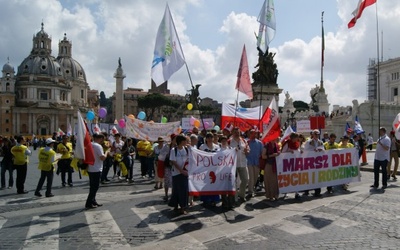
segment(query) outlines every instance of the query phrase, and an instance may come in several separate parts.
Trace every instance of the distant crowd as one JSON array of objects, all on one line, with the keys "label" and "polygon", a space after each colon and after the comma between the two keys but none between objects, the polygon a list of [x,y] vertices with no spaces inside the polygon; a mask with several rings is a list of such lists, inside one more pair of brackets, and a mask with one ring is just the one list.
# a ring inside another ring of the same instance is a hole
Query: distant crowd
[{"label": "distant crowd", "polygon": [[[1,137],[1,154],[3,158],[1,164],[1,188],[13,188],[14,184],[13,171],[17,173],[16,182],[17,194],[24,194],[29,192],[23,188],[27,173],[28,157],[32,153],[31,148],[38,151],[38,167],[41,173],[34,196],[42,197],[41,189],[47,179],[45,197],[53,197],[52,186],[54,172],[61,176],[62,186],[67,186],[73,187],[73,172],[84,170],[88,173],[90,188],[88,198],[85,205],[85,209],[91,209],[101,206],[96,200],[96,194],[100,185],[106,185],[112,181],[125,182],[129,184],[134,184],[133,174],[135,159],[140,162],[140,172],[143,179],[153,180],[155,190],[164,188],[164,195],[163,200],[179,214],[186,214],[191,206],[196,202],[201,202],[206,206],[220,206],[225,209],[233,209],[257,195],[264,195],[267,200],[273,202],[288,195],[279,193],[276,165],[276,157],[283,153],[311,151],[322,151],[343,148],[357,148],[359,159],[367,148],[371,151],[374,141],[370,134],[367,138],[362,134],[355,134],[350,128],[340,139],[334,134],[324,133],[321,138],[319,130],[312,130],[307,138],[299,133],[292,133],[286,138],[280,138],[263,144],[260,139],[260,134],[256,126],[243,133],[238,128],[229,124],[219,132],[213,129],[208,131],[204,130],[200,131],[196,126],[185,133],[168,135],[168,143],[161,137],[152,142],[125,137],[118,133],[110,135],[106,133],[94,134],[92,138],[92,146],[94,154],[94,160],[85,166],[81,160],[77,165],[78,169],[73,163],[75,144],[75,138],[71,136],[54,134],[52,138],[38,138],[34,137],[28,141],[22,135],[11,138]],[[192,148],[210,152],[215,152],[228,149],[236,149],[237,153],[236,175],[237,183],[237,190],[235,195],[209,195],[197,197],[189,197],[188,178],[188,159]],[[394,136],[394,132],[390,133],[390,144],[388,148],[379,148],[383,141],[386,129],[377,141],[377,150],[389,151],[390,155],[385,166],[385,178],[382,179],[383,187],[386,187],[388,178],[396,179],[400,146]],[[326,187],[326,194],[334,193],[336,189],[347,190],[349,185],[345,184],[339,187]],[[310,190],[305,190],[300,193],[295,193],[294,197],[299,200],[302,196],[309,195]],[[314,190],[313,195],[317,197],[322,195],[320,188]],[[375,169],[384,166],[379,162],[374,162]],[[8,185],[6,185],[6,175],[8,171]],[[389,169],[394,161],[394,170]],[[376,176],[373,187],[377,187]]]}]

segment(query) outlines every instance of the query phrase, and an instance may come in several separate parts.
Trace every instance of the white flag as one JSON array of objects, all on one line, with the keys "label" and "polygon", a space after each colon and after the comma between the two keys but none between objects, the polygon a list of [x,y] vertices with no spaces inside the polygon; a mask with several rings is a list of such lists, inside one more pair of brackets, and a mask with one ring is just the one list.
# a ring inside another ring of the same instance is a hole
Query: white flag
[{"label": "white flag", "polygon": [[392,127],[395,132],[395,137],[398,139],[400,139],[400,112],[395,118],[393,122]]},{"label": "white flag", "polygon": [[294,132],[291,126],[289,125],[288,125],[284,133],[284,134],[280,140],[281,143],[289,138],[292,133]]},{"label": "white flag", "polygon": [[154,57],[152,63],[151,75],[153,80],[157,85],[169,80],[170,77],[184,65],[185,59],[175,27],[169,8],[167,3],[163,19],[158,30],[155,47],[154,53]]},{"label": "white flag", "polygon": [[259,47],[264,50],[265,53],[268,50],[269,44],[275,36],[276,26],[275,12],[273,0],[265,0],[257,20],[260,23],[258,36],[257,39],[257,47]]}]

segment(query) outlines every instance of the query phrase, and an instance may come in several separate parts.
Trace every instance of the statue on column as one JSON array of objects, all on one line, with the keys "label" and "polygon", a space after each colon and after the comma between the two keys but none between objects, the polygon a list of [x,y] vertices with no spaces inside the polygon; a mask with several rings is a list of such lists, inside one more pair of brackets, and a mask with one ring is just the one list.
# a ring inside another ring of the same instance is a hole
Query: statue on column
[{"label": "statue on column", "polygon": [[199,96],[199,88],[201,85],[202,84],[198,84],[194,86],[196,87],[192,87],[192,89],[188,91],[191,94],[187,95],[187,101],[189,101],[194,107],[198,107],[195,105],[197,105],[201,102],[201,98]]},{"label": "statue on column", "polygon": [[277,85],[277,82],[278,72],[276,63],[274,63],[274,59],[275,53],[269,52],[268,51],[268,50],[264,53],[258,46],[257,49],[259,51],[258,56],[258,64],[254,67],[259,69],[251,75],[253,79],[255,84],[272,85]]}]

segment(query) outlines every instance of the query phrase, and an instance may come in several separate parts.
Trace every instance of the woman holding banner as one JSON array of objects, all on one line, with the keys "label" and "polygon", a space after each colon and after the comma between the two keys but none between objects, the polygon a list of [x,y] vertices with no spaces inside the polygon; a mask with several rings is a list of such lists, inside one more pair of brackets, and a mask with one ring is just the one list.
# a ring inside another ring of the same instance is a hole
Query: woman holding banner
[{"label": "woman holding banner", "polygon": [[[288,153],[286,152],[292,153],[297,152],[295,151],[301,152],[300,145],[301,147],[300,137],[301,136],[297,133],[294,132],[290,134],[289,139],[288,139],[282,143],[281,149],[281,153]],[[295,193],[295,198],[299,200],[300,196],[298,192]],[[285,196],[283,197],[286,197],[286,193]]]},{"label": "woman holding banner", "polygon": [[[199,150],[205,151],[208,152],[215,152],[220,150],[220,146],[219,145],[214,143],[214,135],[211,133],[207,133],[205,139],[206,137],[205,143],[200,146]],[[206,205],[216,206],[216,202],[217,204],[220,200],[220,199],[219,195],[204,195],[200,197],[200,200]]]},{"label": "woman holding banner", "polygon": [[279,197],[279,191],[277,175],[276,158],[280,153],[280,149],[278,144],[279,138],[274,140],[267,143],[264,147],[262,151],[262,158],[266,160],[266,165],[264,169],[264,176],[265,194],[266,198],[271,201],[276,201]]}]

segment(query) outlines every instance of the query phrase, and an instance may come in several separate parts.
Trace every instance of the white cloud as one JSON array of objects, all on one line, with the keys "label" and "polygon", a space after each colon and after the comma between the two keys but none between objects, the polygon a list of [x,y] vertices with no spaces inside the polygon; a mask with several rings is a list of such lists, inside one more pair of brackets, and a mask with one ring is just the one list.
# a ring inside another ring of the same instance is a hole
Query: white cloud
[{"label": "white cloud", "polygon": [[[156,34],[164,12],[165,2],[137,0],[133,1],[101,0],[81,1],[77,4],[73,1],[45,0],[47,1],[1,1],[0,17],[3,24],[0,28],[0,63],[5,63],[8,55],[15,68],[28,56],[32,46],[32,35],[40,30],[40,24],[43,18],[45,31],[53,37],[52,46],[54,56],[58,55],[58,41],[62,39],[65,32],[73,45],[73,57],[84,67],[88,81],[92,89],[104,90],[108,97],[115,91],[115,81],[113,77],[120,56],[125,74],[125,87],[150,88],[150,69]],[[203,35],[204,39],[212,39],[215,35],[223,39],[215,50],[202,48],[201,41],[195,41],[188,36],[188,31],[197,27],[187,27],[187,21],[191,17],[185,15],[189,8],[206,8],[206,2],[202,0],[174,0],[169,2],[194,85],[202,84],[200,90],[201,98],[210,97],[219,101],[233,102],[236,98],[235,84],[242,46],[246,43],[250,73],[257,62],[257,54],[254,33],[259,28],[256,20],[257,10],[253,15],[231,11],[219,25],[219,29],[214,27],[210,28],[210,32]],[[337,0],[337,14],[342,21],[334,30],[325,30],[325,56],[324,83],[330,104],[350,105],[352,99],[358,99],[361,103],[366,97],[366,71],[369,59],[377,56],[375,7],[368,7],[353,29],[347,30],[347,24],[355,7],[353,1]],[[320,29],[315,32],[315,36],[307,40],[300,38],[289,40],[271,47],[270,51],[277,53],[275,57],[279,72],[278,83],[280,88],[290,93],[294,100],[310,102],[309,89],[320,82],[321,35]],[[385,59],[398,56],[400,35],[397,29],[400,6],[394,1],[379,1],[379,30],[384,32],[383,55]],[[185,66],[170,79],[169,86],[172,93],[186,94],[191,85]],[[278,31],[276,37],[289,31]],[[281,96],[281,106],[285,97]],[[241,95],[240,100],[246,98]]]}]

